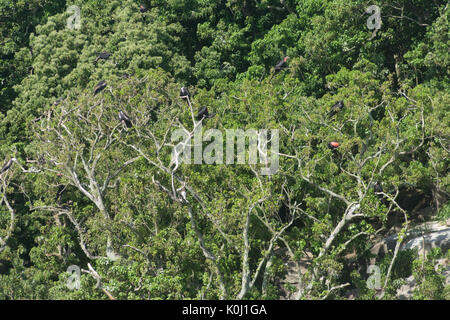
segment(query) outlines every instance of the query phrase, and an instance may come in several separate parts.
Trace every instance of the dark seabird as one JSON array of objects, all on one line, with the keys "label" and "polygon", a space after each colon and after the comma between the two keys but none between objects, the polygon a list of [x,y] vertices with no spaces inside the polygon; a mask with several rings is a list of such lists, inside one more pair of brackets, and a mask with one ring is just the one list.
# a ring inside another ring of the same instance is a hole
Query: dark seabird
[{"label": "dark seabird", "polygon": [[338,101],[338,102],[334,104],[331,108],[331,109],[328,114],[330,118],[336,114],[341,110],[342,110],[344,106],[343,101]]},{"label": "dark seabird", "polygon": [[372,186],[373,187],[373,191],[377,196],[380,201],[386,206],[388,206],[389,202],[388,201],[383,194],[379,194],[384,192],[382,187],[380,183],[379,182],[375,182]]},{"label": "dark seabird", "polygon": [[95,59],[94,63],[95,65],[98,61],[98,60],[102,59],[106,60],[107,59],[111,56],[111,54],[107,52],[104,52],[100,53],[98,57]]},{"label": "dark seabird", "polygon": [[147,12],[148,10],[143,3],[142,5],[141,3],[140,8],[140,12],[143,13]]},{"label": "dark seabird", "polygon": [[197,120],[199,121],[203,119],[204,118],[211,118],[215,116],[215,113],[209,114],[207,107],[205,106],[200,109],[197,115]]},{"label": "dark seabird", "polygon": [[188,89],[186,87],[182,87],[180,90],[180,97],[184,99],[190,97],[190,95]]},{"label": "dark seabird", "polygon": [[132,127],[132,123],[130,119],[123,111],[119,111],[119,121],[123,122],[127,127],[127,128],[131,128]]},{"label": "dark seabird", "polygon": [[38,164],[40,165],[44,165],[46,162],[46,160],[44,155],[40,155],[38,158]]},{"label": "dark seabird", "polygon": [[[375,182],[377,183],[373,184],[373,190],[376,194],[377,193],[383,192],[383,189],[380,183],[379,182]],[[382,195],[378,195],[379,197],[381,196],[382,198]]]},{"label": "dark seabird", "polygon": [[94,90],[94,96],[105,88],[107,84],[106,81],[103,80],[99,82],[96,86]]},{"label": "dark seabird", "polygon": [[278,62],[275,66],[275,74],[282,70],[283,69],[287,67],[287,60],[290,58],[287,56],[286,55],[283,59]]}]

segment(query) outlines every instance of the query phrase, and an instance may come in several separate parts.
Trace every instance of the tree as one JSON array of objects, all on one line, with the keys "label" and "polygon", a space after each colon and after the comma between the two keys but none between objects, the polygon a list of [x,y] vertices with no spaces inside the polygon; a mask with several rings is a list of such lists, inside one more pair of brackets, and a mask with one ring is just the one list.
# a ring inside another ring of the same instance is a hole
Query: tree
[{"label": "tree", "polygon": [[[361,288],[365,297],[376,298],[366,287],[364,267],[372,257],[368,251],[375,238],[394,232],[400,241],[381,263],[381,299],[391,299],[400,280],[411,273],[414,258],[405,260],[400,246],[419,209],[446,210],[449,196],[448,154],[449,136],[448,52],[446,46],[448,8],[444,2],[380,1],[382,28],[369,31],[365,4],[358,1],[205,1],[146,1],[147,11],[142,13],[134,1],[75,1],[83,13],[81,30],[66,28],[69,12],[41,1],[31,3],[43,9],[28,35],[18,35],[27,25],[20,17],[28,5],[19,1],[16,8],[21,9],[1,32],[14,41],[1,49],[0,66],[8,86],[0,95],[6,103],[1,117],[2,159],[18,158],[16,163],[0,177],[0,298],[16,299],[277,299],[288,290],[281,279],[295,271],[298,284],[290,297],[300,299],[341,299],[349,288]],[[431,264],[416,274],[431,281],[419,298],[444,296],[442,279],[429,270]],[[81,288],[73,291],[67,285],[71,265],[79,267]],[[275,73],[275,62],[288,55],[287,69]],[[203,107],[216,116],[200,119],[195,116]],[[330,109],[340,100],[344,106],[330,118]],[[190,90],[189,99],[178,96],[182,85]],[[103,79],[107,85],[94,96],[93,89]],[[101,52],[111,52],[109,58],[94,62]],[[9,12],[15,7],[5,0],[0,7]],[[11,76],[13,65],[19,72]]]}]

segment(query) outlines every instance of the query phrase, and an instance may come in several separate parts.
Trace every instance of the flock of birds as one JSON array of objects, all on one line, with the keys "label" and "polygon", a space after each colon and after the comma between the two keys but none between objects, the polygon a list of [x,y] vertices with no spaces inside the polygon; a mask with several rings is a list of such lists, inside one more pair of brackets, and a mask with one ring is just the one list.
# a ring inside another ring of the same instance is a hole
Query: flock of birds
[{"label": "flock of birds", "polygon": [[[215,113],[209,113],[208,109],[206,106],[199,109],[196,117],[198,121],[199,121],[205,118],[211,118],[215,116]],[[272,76],[276,74],[287,67],[288,56],[284,56],[274,67],[274,72]],[[132,123],[130,119],[123,111],[119,111],[119,120],[128,128],[132,128]],[[94,88],[93,95],[96,95],[106,88],[107,84],[106,80],[100,80]],[[108,52],[104,51],[99,54],[94,61],[95,66],[99,60],[107,60],[112,54]],[[180,91],[180,97],[184,99],[189,99],[190,95],[188,90],[186,87],[182,87]],[[147,12],[148,10],[142,3],[140,6],[140,12],[143,13]],[[125,78],[129,78],[134,74],[125,74],[121,77]],[[55,101],[54,105],[58,105],[63,99],[58,99],[60,100]],[[341,108],[344,106],[341,104]]]},{"label": "flock of birds", "polygon": [[[198,121],[207,118],[211,118],[215,116],[215,113],[209,113],[208,109],[206,106],[199,109],[196,117]],[[130,118],[121,110],[119,112],[119,121],[123,123],[127,128],[131,128],[133,126]],[[106,80],[100,80],[94,88],[93,95],[96,95],[106,88],[107,84]],[[107,52],[101,52],[94,61],[95,65],[101,59],[107,60],[111,55],[111,54]],[[180,91],[180,97],[183,99],[189,99],[190,95],[189,91],[186,87],[182,87]],[[125,78],[129,78],[134,74],[125,74],[121,77]],[[60,100],[55,101],[54,105],[58,105],[63,99],[58,99]]]},{"label": "flock of birds", "polygon": [[[209,112],[207,106],[199,108],[196,118],[199,122],[205,119],[212,118],[217,114]],[[386,205],[387,202],[383,194],[383,189],[379,181],[371,184],[373,191],[382,202]],[[345,107],[343,101],[337,101],[330,109],[328,113],[328,117],[333,117]],[[279,72],[287,67],[288,56],[284,56],[276,65],[270,79]],[[121,123],[128,128],[132,128],[133,124],[129,116],[120,110],[118,114],[118,118]],[[95,96],[107,87],[107,82],[104,80],[100,80],[97,84],[94,89],[93,95]],[[14,162],[17,162],[17,158],[13,157],[4,164],[0,171],[0,176],[11,168]],[[338,150],[340,143],[336,141],[332,141],[328,143],[328,148],[332,150],[333,154],[340,157]],[[94,65],[97,65],[99,60],[107,60],[112,54],[105,51],[99,54],[94,61]],[[186,100],[189,104],[190,93],[186,87],[181,87],[180,92],[180,98]],[[143,13],[147,12],[148,10],[142,3],[140,6],[140,12]],[[125,74],[121,77],[127,79],[135,74]],[[55,106],[62,102],[63,98],[61,98],[54,102]],[[62,174],[58,172],[57,176],[62,176]],[[186,195],[184,190],[184,199]]]},{"label": "flock of birds", "polygon": [[[206,106],[199,108],[196,118],[199,122],[204,119],[212,118],[217,114],[209,112],[208,108]],[[120,110],[118,114],[118,119],[128,128],[133,128],[133,123],[129,116],[124,111]],[[275,65],[273,75],[276,74],[287,67],[288,56],[285,56]],[[334,104],[328,114],[330,118],[335,115],[345,107],[343,101],[339,101]],[[106,80],[102,80],[97,83],[94,89],[93,95],[96,95],[106,88],[107,84]],[[105,51],[99,54],[94,61],[96,65],[100,59],[107,60],[112,54]],[[180,90],[180,98],[187,100],[190,98],[190,93],[186,87],[182,87]],[[8,170],[12,165],[16,158],[12,158],[6,162],[0,171],[1,174]],[[332,141],[327,144],[329,148],[334,151],[340,146],[340,143],[336,141]],[[143,13],[149,10],[143,5],[141,5],[139,10]],[[134,74],[124,74],[122,78],[129,78]],[[54,102],[55,106],[59,104],[63,99],[61,98]]]},{"label": "flock of birds", "polygon": [[[198,121],[214,117],[216,113],[209,113],[208,109],[206,106],[199,109],[196,117]],[[286,68],[289,57],[285,55],[275,66],[271,78],[282,70]],[[129,116],[125,114],[121,109],[118,114],[118,119],[128,128],[132,128],[133,124]],[[334,104],[328,114],[329,118],[335,115],[345,107],[343,101],[339,101]],[[106,80],[100,80],[94,88],[93,95],[96,95],[106,88],[107,84]],[[99,54],[93,62],[96,66],[99,60],[107,60],[112,54],[105,51]],[[8,170],[17,159],[12,157],[10,160],[6,162],[0,171],[1,174]],[[186,87],[182,87],[180,91],[180,98],[187,100],[189,100],[190,95],[188,90]],[[332,141],[328,143],[328,147],[335,153],[337,148],[341,145],[336,141]],[[142,4],[140,6],[140,11],[142,14],[148,11],[148,8]],[[124,74],[122,78],[129,78],[134,74]],[[54,105],[58,105],[62,100],[61,98],[54,102]],[[377,184],[378,189],[382,187]]]},{"label": "flock of birds", "polygon": [[[200,108],[198,112],[196,117],[198,121],[209,118],[212,118],[217,114],[213,113],[209,113],[207,106]],[[118,117],[119,121],[123,123],[127,128],[132,128],[133,126],[132,122],[130,118],[124,111],[120,110],[118,114]],[[94,95],[103,90],[106,86],[106,81],[102,80],[96,86],[94,90]],[[180,97],[183,99],[189,99],[190,95],[188,90],[186,87],[182,87],[180,91]]]},{"label": "flock of birds", "polygon": [[[275,66],[271,78],[282,70],[286,68],[289,57],[285,55]],[[209,113],[207,106],[201,108],[198,112],[196,117],[198,121],[199,121],[205,118],[211,118],[215,116],[215,113]],[[127,128],[131,128],[133,126],[130,118],[121,110],[119,113],[119,121],[123,123]],[[339,101],[331,107],[329,114],[330,118],[331,117],[338,113],[344,106],[343,101]],[[106,88],[107,84],[105,80],[101,80],[94,88],[94,96]],[[100,59],[107,60],[112,54],[106,51],[99,54],[94,61],[95,66]],[[180,97],[184,99],[189,99],[190,95],[188,90],[186,87],[182,87],[180,91]],[[336,150],[340,146],[339,142],[333,141],[328,143],[328,147],[332,150]],[[140,12],[143,13],[148,12],[148,8],[144,4],[140,4]],[[132,76],[132,74],[124,74],[122,78],[128,78]]]}]

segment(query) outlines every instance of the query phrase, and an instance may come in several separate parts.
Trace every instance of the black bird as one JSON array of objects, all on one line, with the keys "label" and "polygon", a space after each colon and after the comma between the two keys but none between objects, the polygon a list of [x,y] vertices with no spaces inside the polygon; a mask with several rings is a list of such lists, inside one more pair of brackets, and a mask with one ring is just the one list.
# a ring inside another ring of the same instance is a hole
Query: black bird
[{"label": "black bird", "polygon": [[330,118],[336,114],[345,107],[343,101],[338,101],[338,102],[334,104],[331,108],[331,109],[328,114]]},{"label": "black bird", "polygon": [[215,113],[210,114],[208,111],[207,106],[203,107],[198,111],[197,118],[198,122],[199,121],[205,118],[211,118],[215,116]]},{"label": "black bird", "polygon": [[96,85],[96,86],[94,90],[94,96],[105,88],[107,84],[106,81],[102,80]]},{"label": "black bird", "polygon": [[107,59],[111,56],[111,54],[107,52],[101,52],[95,60],[94,63],[95,65],[98,61],[98,60],[102,59],[106,60]]},{"label": "black bird", "polygon": [[131,128],[133,126],[131,121],[129,117],[122,111],[119,111],[119,121],[123,122],[127,127],[127,128]]},{"label": "black bird", "polygon": [[6,162],[0,171],[0,175],[1,174],[5,172],[12,166],[13,162],[17,161],[17,159],[13,157],[14,158],[12,158],[7,162]]},{"label": "black bird", "polygon": [[379,182],[375,182],[372,186],[373,188],[373,192],[376,193],[378,198],[383,204],[387,206],[389,203],[385,197],[381,194],[377,194],[378,193],[382,193],[383,191],[383,189],[380,183]]},{"label": "black bird", "polygon": [[180,91],[180,97],[184,99],[189,98],[187,97],[191,97],[190,96],[188,89],[186,87],[182,87]]},{"label": "black bird", "polygon": [[373,189],[375,193],[382,192],[383,192],[382,186],[377,182],[373,185]]},{"label": "black bird", "polygon": [[287,67],[287,60],[290,58],[287,56],[286,55],[283,59],[278,62],[275,66],[275,74],[282,70],[283,69]]},{"label": "black bird", "polygon": [[147,12],[148,10],[143,3],[142,5],[141,3],[140,8],[140,12],[143,13]]}]

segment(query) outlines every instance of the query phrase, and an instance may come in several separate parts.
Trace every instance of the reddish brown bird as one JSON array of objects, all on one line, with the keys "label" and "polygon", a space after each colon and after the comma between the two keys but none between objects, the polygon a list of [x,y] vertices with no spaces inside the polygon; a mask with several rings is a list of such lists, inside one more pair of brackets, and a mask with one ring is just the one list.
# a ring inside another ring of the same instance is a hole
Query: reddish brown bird
[{"label": "reddish brown bird", "polygon": [[335,149],[339,147],[340,145],[340,143],[335,141],[331,141],[333,142],[329,142],[328,147],[331,149]]}]

